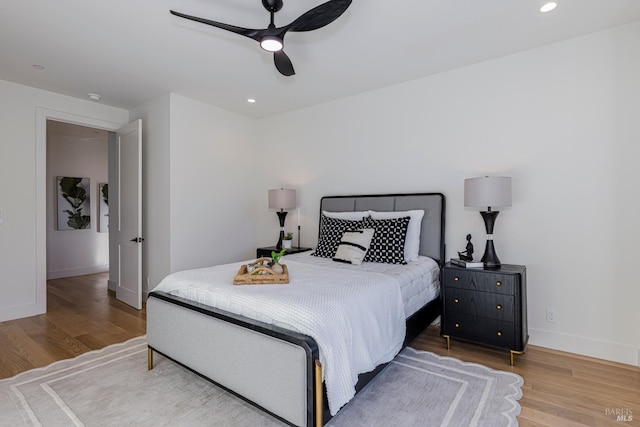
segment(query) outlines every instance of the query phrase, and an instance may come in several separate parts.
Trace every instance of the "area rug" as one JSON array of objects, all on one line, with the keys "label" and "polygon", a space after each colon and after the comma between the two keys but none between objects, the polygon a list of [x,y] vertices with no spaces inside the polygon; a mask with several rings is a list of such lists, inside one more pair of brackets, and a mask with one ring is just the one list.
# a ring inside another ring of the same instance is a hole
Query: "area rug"
[{"label": "area rug", "polygon": [[[281,422],[175,363],[156,354],[153,370],[147,371],[147,349],[145,336],[23,373],[0,382],[0,425],[5,426],[237,426],[283,426]],[[523,379],[516,374],[493,370],[483,366],[406,348],[363,390],[327,424],[334,427],[376,426],[516,426]]]}]

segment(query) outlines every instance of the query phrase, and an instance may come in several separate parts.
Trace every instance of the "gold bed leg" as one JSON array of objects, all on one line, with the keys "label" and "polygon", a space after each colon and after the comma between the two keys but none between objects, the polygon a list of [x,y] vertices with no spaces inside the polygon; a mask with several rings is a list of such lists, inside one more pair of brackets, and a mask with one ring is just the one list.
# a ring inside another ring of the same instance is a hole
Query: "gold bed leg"
[{"label": "gold bed leg", "polygon": [[152,370],[153,368],[153,350],[150,348],[148,348],[148,370]]},{"label": "gold bed leg", "polygon": [[446,346],[447,350],[450,350],[450,336],[448,335],[443,335],[442,335],[444,339],[445,337],[446,342]]},{"label": "gold bed leg", "polygon": [[522,351],[510,350],[510,365],[513,366],[515,365],[514,356],[515,355],[521,355],[525,353],[525,350]]},{"label": "gold bed leg", "polygon": [[323,423],[323,400],[322,377],[322,369],[320,361],[316,359],[315,364],[315,414],[316,412],[315,423],[316,427],[322,427]]}]

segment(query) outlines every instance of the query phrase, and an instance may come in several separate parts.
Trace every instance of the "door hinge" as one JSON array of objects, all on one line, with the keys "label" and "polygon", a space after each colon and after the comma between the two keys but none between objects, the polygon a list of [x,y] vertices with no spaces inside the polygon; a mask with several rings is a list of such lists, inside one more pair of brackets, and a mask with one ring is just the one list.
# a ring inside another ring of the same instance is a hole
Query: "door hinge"
[{"label": "door hinge", "polygon": [[144,238],[138,237],[130,240],[131,242],[135,242],[140,243],[144,241]]}]

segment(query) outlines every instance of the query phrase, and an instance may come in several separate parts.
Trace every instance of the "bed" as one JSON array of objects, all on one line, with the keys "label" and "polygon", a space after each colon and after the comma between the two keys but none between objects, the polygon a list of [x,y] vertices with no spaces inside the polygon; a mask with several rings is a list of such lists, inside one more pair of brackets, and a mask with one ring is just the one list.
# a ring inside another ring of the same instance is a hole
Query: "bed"
[{"label": "bed", "polygon": [[[351,265],[305,253],[286,256],[283,261],[289,268],[291,283],[287,285],[245,286],[237,287],[229,286],[240,263],[172,274],[150,293],[147,303],[147,333],[149,349],[149,369],[153,368],[153,353],[158,353],[184,366],[290,425],[301,426],[322,426],[344,403],[344,393],[357,392],[382,370],[402,346],[407,345],[440,314],[439,274],[444,258],[445,197],[440,193],[334,196],[321,198],[319,241],[315,253],[321,253],[327,232],[327,215],[334,213],[359,216],[363,212],[374,212],[385,223],[391,212],[424,211],[418,227],[415,258],[405,264],[365,262],[360,265]],[[341,341],[333,319],[341,316],[331,311],[344,295],[348,295],[343,304],[351,304],[352,310],[343,310],[349,318],[338,324],[356,325],[346,333],[347,339]],[[305,301],[310,306],[294,306],[269,299],[286,286],[289,299],[295,303]],[[322,296],[305,297],[314,292],[315,281],[322,280]],[[358,325],[375,325],[371,328],[376,334],[358,332]],[[222,278],[227,278],[215,288],[197,289],[205,282],[212,286]],[[350,390],[344,390],[344,381],[351,381]],[[359,297],[357,305],[351,299],[355,293]],[[376,254],[372,244],[369,253]],[[243,305],[246,300],[255,305]]]}]

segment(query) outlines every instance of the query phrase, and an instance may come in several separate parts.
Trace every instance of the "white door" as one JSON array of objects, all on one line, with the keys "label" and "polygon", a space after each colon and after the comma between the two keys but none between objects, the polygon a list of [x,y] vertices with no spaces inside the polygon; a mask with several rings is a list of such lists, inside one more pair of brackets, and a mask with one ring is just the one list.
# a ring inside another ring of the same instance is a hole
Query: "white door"
[{"label": "white door", "polygon": [[119,129],[116,134],[116,150],[117,190],[115,207],[117,211],[109,215],[117,214],[116,225],[116,236],[118,251],[118,265],[116,291],[116,298],[137,309],[142,309],[142,166],[142,143],[141,120],[137,120]]}]

